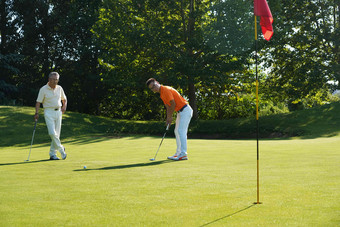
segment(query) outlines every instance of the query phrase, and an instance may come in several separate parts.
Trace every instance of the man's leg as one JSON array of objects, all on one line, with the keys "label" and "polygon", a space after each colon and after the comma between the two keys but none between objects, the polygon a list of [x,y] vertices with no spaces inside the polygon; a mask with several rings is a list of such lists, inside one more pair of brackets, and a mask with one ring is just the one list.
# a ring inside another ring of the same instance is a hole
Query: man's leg
[{"label": "man's leg", "polygon": [[176,153],[173,155],[168,157],[168,159],[172,160],[176,160],[178,156],[181,152],[181,142],[180,137],[178,131],[178,127],[180,119],[180,115],[178,114],[177,113],[176,122],[175,129],[174,131],[176,139],[176,146],[177,144]]},{"label": "man's leg", "polygon": [[176,141],[177,148],[176,151],[176,156],[178,156],[181,152],[181,143],[179,131],[180,120],[181,118],[180,114],[177,114],[176,119],[176,123],[174,133],[175,133]]},{"label": "man's leg", "polygon": [[[52,110],[46,109],[44,110],[44,114],[46,125],[48,130],[48,134],[50,135],[54,133],[55,123],[53,117],[54,112]],[[53,139],[51,138],[52,139],[50,149],[49,156],[52,157],[56,156],[56,152],[57,148],[55,143]]]},{"label": "man's leg", "polygon": [[54,140],[51,141],[50,152],[49,153],[50,157],[55,156],[56,156],[57,152],[55,144],[53,141]]},{"label": "man's leg", "polygon": [[62,113],[61,111],[57,111],[56,114],[56,119],[55,130],[58,140],[60,144],[59,148],[58,146],[58,151],[60,152],[63,159],[67,158],[66,157],[65,149],[63,145],[61,144],[60,137],[61,128],[62,120]]},{"label": "man's leg", "polygon": [[[187,158],[187,133],[190,121],[192,117],[193,111],[189,105],[183,110],[183,111],[179,113],[177,117],[179,118],[178,123],[176,118],[176,127],[178,131],[177,132],[180,143],[180,151],[181,151],[178,157],[177,156],[177,160],[186,160]],[[176,139],[177,141],[177,137],[176,135]]]},{"label": "man's leg", "polygon": [[193,111],[189,105],[183,110],[183,111],[178,114],[180,114],[180,118],[178,128],[178,132],[181,143],[181,153],[183,154],[187,154],[187,133],[190,121],[191,120]]},{"label": "man's leg", "polygon": [[45,112],[44,117],[45,115],[45,120],[48,130],[49,136],[51,137],[52,143],[51,141],[50,157],[53,157],[51,156],[56,155],[56,150],[60,151],[60,152],[64,150],[64,148],[61,144],[59,137],[59,136],[56,131],[56,124],[60,124],[59,123],[57,120],[57,112],[53,110],[47,109]]}]

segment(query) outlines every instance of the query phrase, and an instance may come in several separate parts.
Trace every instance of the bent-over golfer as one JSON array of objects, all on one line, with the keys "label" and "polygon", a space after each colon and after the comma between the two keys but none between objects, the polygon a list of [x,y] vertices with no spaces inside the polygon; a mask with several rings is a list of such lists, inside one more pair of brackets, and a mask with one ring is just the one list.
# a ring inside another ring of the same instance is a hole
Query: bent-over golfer
[{"label": "bent-over golfer", "polygon": [[169,86],[160,85],[158,81],[153,78],[147,79],[146,85],[154,92],[160,93],[160,97],[165,105],[166,106],[167,114],[166,124],[171,126],[172,121],[172,117],[175,110],[177,113],[176,124],[174,132],[176,137],[176,142],[177,146],[176,153],[172,156],[167,158],[175,161],[184,160],[188,160],[187,153],[187,133],[190,121],[192,117],[193,111],[187,101],[179,94],[177,90]]},{"label": "bent-over golfer", "polygon": [[47,84],[40,89],[36,103],[35,109],[36,109],[35,115],[34,117],[37,121],[39,117],[39,109],[41,104],[43,104],[45,121],[46,123],[49,135],[52,141],[51,143],[49,155],[51,160],[60,160],[57,156],[57,151],[59,151],[61,155],[62,159],[66,159],[67,155],[64,147],[61,143],[60,138],[61,127],[62,121],[62,114],[65,113],[67,105],[67,99],[62,87],[58,85],[59,78],[59,74],[56,72],[51,72],[49,75],[49,79]]}]

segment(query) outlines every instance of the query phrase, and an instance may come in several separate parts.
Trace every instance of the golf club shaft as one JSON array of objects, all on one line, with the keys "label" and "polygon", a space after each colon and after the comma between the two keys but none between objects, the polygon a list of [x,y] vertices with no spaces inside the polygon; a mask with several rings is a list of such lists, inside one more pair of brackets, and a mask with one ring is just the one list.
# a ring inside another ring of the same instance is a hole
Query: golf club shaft
[{"label": "golf club shaft", "polygon": [[32,137],[30,149],[29,154],[27,160],[28,162],[30,157],[30,156],[33,143],[35,133],[37,122],[37,120],[35,120],[35,123]]},{"label": "golf club shaft", "polygon": [[170,124],[168,124],[165,132],[162,138],[161,142],[155,155],[153,159],[154,161],[156,157],[161,146],[164,139],[169,128]]}]

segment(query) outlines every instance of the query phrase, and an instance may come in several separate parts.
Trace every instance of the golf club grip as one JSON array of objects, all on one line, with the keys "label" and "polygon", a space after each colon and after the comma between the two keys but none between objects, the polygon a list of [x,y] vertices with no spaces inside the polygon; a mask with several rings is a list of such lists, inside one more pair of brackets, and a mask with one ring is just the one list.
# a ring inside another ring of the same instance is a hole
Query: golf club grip
[{"label": "golf club grip", "polygon": [[37,120],[35,120],[34,131],[35,131],[37,123]]}]

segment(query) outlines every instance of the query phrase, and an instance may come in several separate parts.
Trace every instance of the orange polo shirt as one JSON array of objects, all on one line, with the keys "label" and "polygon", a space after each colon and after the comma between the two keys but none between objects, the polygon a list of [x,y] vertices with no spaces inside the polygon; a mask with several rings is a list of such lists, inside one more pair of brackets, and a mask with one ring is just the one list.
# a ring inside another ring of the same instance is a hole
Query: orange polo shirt
[{"label": "orange polo shirt", "polygon": [[165,86],[161,85],[160,90],[160,98],[162,99],[163,103],[169,106],[171,106],[170,103],[171,100],[174,100],[176,104],[175,109],[176,112],[180,110],[184,105],[188,104],[188,103],[178,92],[178,91],[173,88],[169,86]]}]

